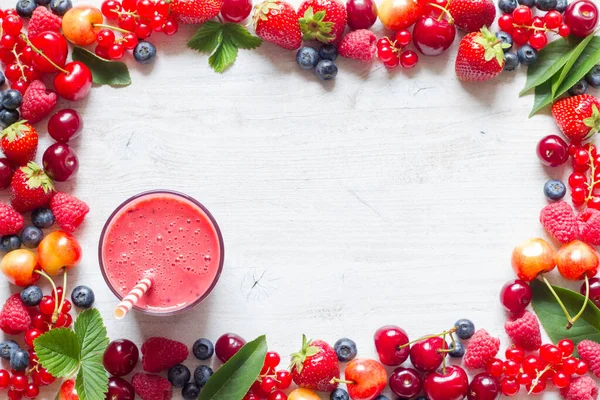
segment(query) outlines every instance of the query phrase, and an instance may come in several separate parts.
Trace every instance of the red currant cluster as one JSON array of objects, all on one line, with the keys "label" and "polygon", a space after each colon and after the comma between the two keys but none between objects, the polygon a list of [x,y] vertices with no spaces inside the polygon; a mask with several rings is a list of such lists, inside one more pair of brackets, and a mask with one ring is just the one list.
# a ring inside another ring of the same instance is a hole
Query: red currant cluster
[{"label": "red currant cluster", "polygon": [[501,30],[512,35],[514,43],[520,46],[528,43],[533,48],[538,51],[544,48],[548,43],[547,33],[552,32],[566,38],[570,33],[570,27],[563,23],[563,17],[560,12],[553,10],[548,12],[542,17],[534,16],[532,11],[528,6],[520,5],[510,14],[504,14],[498,20],[498,24]]},{"label": "red currant cluster", "polygon": [[11,372],[0,368],[0,389],[4,389],[8,388],[7,397],[9,400],[34,399],[39,395],[40,387],[48,385],[54,382],[55,378],[47,371],[39,365],[34,352],[30,349],[30,359],[28,372],[11,370]]},{"label": "red currant cluster", "polygon": [[0,36],[0,61],[5,65],[4,74],[6,78],[11,84],[11,88],[17,90],[23,94],[31,82],[41,77],[41,73],[33,66],[33,49],[20,37],[23,26],[23,20],[17,14],[15,10],[12,9],[4,11],[0,10],[1,27]]},{"label": "red currant cluster", "polygon": [[538,354],[527,355],[523,349],[513,346],[507,349],[505,353],[506,361],[496,358],[487,363],[487,372],[496,378],[500,380],[502,394],[506,396],[514,396],[518,394],[522,385],[526,390],[528,394],[535,394],[542,393],[546,388],[549,381],[558,389],[567,387],[570,383],[573,375],[583,375],[588,372],[589,366],[585,361],[579,360],[573,356],[575,345],[570,339],[562,339],[557,345],[549,344],[542,345]]},{"label": "red currant cluster", "polygon": [[[162,32],[166,35],[174,35],[178,30],[178,21],[169,14],[169,4],[164,0],[155,1],[151,0],[105,0],[101,6],[101,12],[107,19],[117,20],[117,27],[107,25],[97,34],[97,46],[94,52],[99,56],[107,59],[116,60],[122,58],[126,50],[133,50],[138,43],[138,39],[143,40],[149,38],[153,32]],[[122,37],[116,38],[115,31],[122,32]]]},{"label": "red currant cluster", "polygon": [[276,371],[277,366],[281,363],[279,353],[268,351],[260,375],[246,395],[243,400],[257,400],[261,399],[274,400],[287,400],[287,395],[282,391],[289,388],[292,382],[292,378],[291,373],[287,370],[282,370]]},{"label": "red currant cluster", "polygon": [[585,204],[590,208],[600,210],[600,194],[597,189],[600,189],[600,157],[597,153],[597,148],[592,144],[578,145],[573,143],[569,145],[569,154],[572,159],[572,163],[573,171],[569,177],[568,182],[571,189],[571,195],[572,201],[575,206],[581,206]]},{"label": "red currant cluster", "polygon": [[418,63],[418,57],[417,53],[411,50],[405,50],[405,47],[411,43],[412,39],[412,34],[407,30],[401,30],[396,33],[393,41],[388,37],[383,37],[378,40],[377,45],[377,56],[384,64],[389,69],[393,69],[400,65],[404,68],[412,68]]}]

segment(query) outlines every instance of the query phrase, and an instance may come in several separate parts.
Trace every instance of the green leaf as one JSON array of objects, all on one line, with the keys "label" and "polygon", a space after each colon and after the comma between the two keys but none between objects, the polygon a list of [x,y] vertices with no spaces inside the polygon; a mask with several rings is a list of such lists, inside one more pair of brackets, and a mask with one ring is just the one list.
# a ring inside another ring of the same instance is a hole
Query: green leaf
[{"label": "green leaf", "polygon": [[105,400],[105,394],[108,390],[108,377],[102,364],[98,361],[83,360],[76,379],[76,389],[80,400]]},{"label": "green leaf", "polygon": [[568,72],[564,80],[558,88],[554,97],[555,99],[567,91],[587,74],[600,60],[600,36],[592,36],[592,38],[570,70]]},{"label": "green leaf", "polygon": [[262,44],[262,39],[249,33],[249,32],[244,25],[233,23],[227,23],[223,25],[223,34],[228,36],[234,45],[239,49],[254,49],[258,47]]},{"label": "green leaf", "polygon": [[529,115],[530,118],[539,111],[545,107],[552,103],[553,99],[552,92],[552,82],[553,81],[549,80],[536,87],[535,90],[534,104],[532,110]]},{"label": "green leaf", "polygon": [[[600,343],[600,311],[589,299],[585,310],[580,319],[576,321],[572,328],[568,330],[566,328],[567,319],[559,305],[546,285],[538,280],[534,280],[531,284],[533,295],[532,305],[542,325],[554,344],[564,338],[569,338],[576,344],[585,339],[589,339]],[[584,302],[585,297],[578,293],[561,287],[553,286],[554,289],[571,315],[576,315],[579,311]]]},{"label": "green leaf", "polygon": [[221,400],[242,399],[258,376],[264,362],[267,350],[267,346],[266,337],[263,335],[245,345],[226,363],[219,369],[215,373],[209,380],[200,393],[199,400]]},{"label": "green leaf", "polygon": [[536,63],[528,67],[527,74],[527,80],[525,86],[519,94],[520,96],[547,81],[559,71],[568,61],[578,42],[563,39],[559,39],[552,42],[545,47],[538,55],[538,59]]},{"label": "green leaf", "polygon": [[556,93],[559,88],[561,83],[563,82],[573,66],[579,57],[585,49],[590,42],[594,35],[588,35],[585,39],[581,41],[573,51],[569,59],[560,72],[558,76],[553,79],[552,84],[552,92],[553,96],[556,96]]},{"label": "green leaf", "polygon": [[222,42],[218,46],[214,52],[209,58],[209,64],[216,72],[221,73],[229,66],[234,62],[237,57],[238,49],[232,42],[230,38],[224,35]]},{"label": "green leaf", "polygon": [[74,325],[74,329],[77,335],[81,349],[81,361],[91,360],[100,362],[103,354],[107,347],[109,342],[106,329],[104,325],[100,312],[96,309],[89,309],[80,313],[77,318]]},{"label": "green leaf", "polygon": [[75,47],[72,52],[72,59],[83,63],[91,70],[94,84],[102,85],[121,86],[126,86],[131,84],[131,78],[127,67],[125,63],[106,60],[100,57],[86,49],[78,47]]},{"label": "green leaf", "polygon": [[79,365],[81,355],[78,337],[72,329],[61,328],[57,329],[53,329],[34,340],[34,348],[39,359],[41,365],[51,373],[54,377],[64,377],[74,373]]},{"label": "green leaf", "polygon": [[187,43],[188,48],[209,54],[213,52],[222,41],[223,27],[221,23],[214,21],[208,21],[202,24],[198,30]]}]

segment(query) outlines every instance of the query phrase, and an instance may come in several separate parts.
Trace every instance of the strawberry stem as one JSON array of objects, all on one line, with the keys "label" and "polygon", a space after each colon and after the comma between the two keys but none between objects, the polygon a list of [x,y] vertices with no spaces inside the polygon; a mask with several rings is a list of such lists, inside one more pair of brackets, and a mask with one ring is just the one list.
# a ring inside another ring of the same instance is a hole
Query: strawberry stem
[{"label": "strawberry stem", "polygon": [[43,57],[47,61],[55,68],[61,72],[68,75],[69,73],[68,71],[63,68],[59,66],[40,50],[32,44],[30,40],[28,39],[26,35],[22,34],[20,36],[32,49],[34,51]]}]

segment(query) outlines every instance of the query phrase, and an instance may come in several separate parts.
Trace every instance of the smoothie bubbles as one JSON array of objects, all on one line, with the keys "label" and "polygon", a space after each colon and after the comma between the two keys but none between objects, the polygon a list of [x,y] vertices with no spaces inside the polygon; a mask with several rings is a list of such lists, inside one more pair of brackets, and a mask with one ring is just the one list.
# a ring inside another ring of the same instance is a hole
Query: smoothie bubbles
[{"label": "smoothie bubbles", "polygon": [[175,192],[162,190],[142,193],[127,200],[116,209],[107,221],[102,232],[99,245],[99,259],[102,272],[108,285],[121,302],[115,311],[115,316],[121,318],[132,308],[145,313],[157,315],[171,315],[188,310],[203,300],[213,289],[220,275],[223,264],[223,241],[218,225],[207,209],[191,197]]}]

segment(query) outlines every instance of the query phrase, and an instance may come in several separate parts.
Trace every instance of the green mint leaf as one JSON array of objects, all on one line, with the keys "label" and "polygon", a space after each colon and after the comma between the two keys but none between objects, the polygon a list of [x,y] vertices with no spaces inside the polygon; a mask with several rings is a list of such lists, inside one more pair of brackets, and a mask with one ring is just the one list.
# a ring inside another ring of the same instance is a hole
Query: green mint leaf
[{"label": "green mint leaf", "polygon": [[[567,321],[565,315],[548,288],[544,283],[538,280],[534,280],[531,284],[533,294],[532,305],[542,325],[554,344],[564,338],[572,339],[575,344],[586,338],[600,343],[600,311],[589,299],[585,310],[581,318],[577,320],[571,329],[567,330],[566,325]],[[578,293],[561,287],[553,286],[554,289],[571,315],[576,315],[583,304],[585,297]]]},{"label": "green mint leaf", "polygon": [[267,348],[266,337],[263,335],[243,346],[229,361],[219,368],[209,380],[200,393],[199,400],[222,400],[239,399],[243,398],[246,393],[259,375],[266,356]]},{"label": "green mint leaf", "polygon": [[239,49],[254,49],[258,47],[262,44],[262,39],[258,37],[251,34],[244,26],[240,24],[231,23],[227,23],[223,25],[223,34],[228,36],[232,43]]},{"label": "green mint leaf", "polygon": [[107,336],[107,332],[100,313],[97,309],[89,309],[80,313],[77,318],[74,325],[74,329],[77,335],[80,344],[82,361],[93,360],[100,362],[104,352],[109,344],[109,340]]},{"label": "green mint leaf", "polygon": [[100,57],[86,49],[78,47],[75,47],[72,52],[72,59],[83,63],[89,68],[92,73],[94,84],[116,86],[127,86],[131,84],[131,79],[128,68],[125,63],[106,60]]},{"label": "green mint leaf", "polygon": [[600,62],[600,36],[590,36],[591,39],[585,48],[569,70],[559,87],[554,94],[554,99],[563,94],[585,76],[594,66]]},{"label": "green mint leaf", "polygon": [[80,359],[80,347],[78,337],[72,329],[60,328],[58,329],[53,329],[34,340],[34,348],[39,360],[40,364],[51,373],[54,377],[65,377],[75,372],[79,365]]},{"label": "green mint leaf", "polygon": [[232,43],[231,39],[227,36],[223,36],[223,39],[214,52],[209,58],[209,64],[216,72],[221,73],[229,66],[234,62],[237,57],[238,50],[236,46]]},{"label": "green mint leaf", "polygon": [[557,91],[576,61],[587,46],[593,37],[593,35],[589,35],[589,36],[582,40],[572,52],[572,53],[568,60],[565,64],[557,78],[553,79],[552,88],[552,93],[555,97]]},{"label": "green mint leaf", "polygon": [[187,43],[188,48],[206,53],[212,53],[215,51],[222,41],[223,27],[221,23],[214,21],[208,21],[201,25],[197,32],[193,35]]},{"label": "green mint leaf", "polygon": [[525,86],[519,94],[521,96],[552,78],[567,62],[576,48],[578,43],[574,40],[558,39],[548,44],[544,49],[539,52],[537,62],[527,68],[527,80]]},{"label": "green mint leaf", "polygon": [[100,361],[96,361],[82,360],[80,368],[76,380],[76,389],[80,400],[105,400],[106,396],[105,394],[108,390],[108,377],[104,368]]}]

